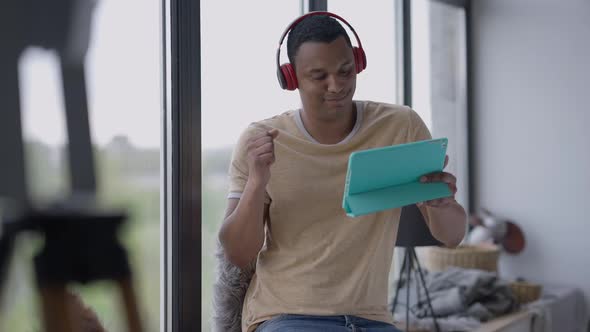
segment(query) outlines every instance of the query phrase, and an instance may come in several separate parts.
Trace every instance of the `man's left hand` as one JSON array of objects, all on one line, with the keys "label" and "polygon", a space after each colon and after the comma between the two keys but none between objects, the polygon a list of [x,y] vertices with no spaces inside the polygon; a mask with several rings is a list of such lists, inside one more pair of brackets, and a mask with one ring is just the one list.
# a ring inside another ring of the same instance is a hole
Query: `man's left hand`
[{"label": "man's left hand", "polygon": [[[420,182],[424,183],[435,182],[443,182],[447,184],[452,193],[452,196],[438,199],[431,200],[419,203],[416,204],[419,206],[425,206],[439,208],[443,208],[451,204],[455,203],[455,195],[457,191],[456,181],[456,177],[452,174],[447,172],[439,172],[425,175],[420,178]],[[443,169],[447,166],[449,158],[446,155]]]}]

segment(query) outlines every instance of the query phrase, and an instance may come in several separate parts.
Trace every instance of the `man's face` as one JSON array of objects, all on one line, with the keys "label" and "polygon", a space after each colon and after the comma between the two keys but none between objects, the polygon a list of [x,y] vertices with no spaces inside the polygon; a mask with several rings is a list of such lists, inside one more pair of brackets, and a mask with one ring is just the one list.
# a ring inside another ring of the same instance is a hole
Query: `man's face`
[{"label": "man's face", "polygon": [[320,115],[330,116],[335,115],[351,108],[356,85],[356,72],[352,49],[347,43],[344,37],[340,36],[331,43],[315,42],[305,42],[300,46],[295,59],[295,68],[299,86],[299,90],[304,109]]}]

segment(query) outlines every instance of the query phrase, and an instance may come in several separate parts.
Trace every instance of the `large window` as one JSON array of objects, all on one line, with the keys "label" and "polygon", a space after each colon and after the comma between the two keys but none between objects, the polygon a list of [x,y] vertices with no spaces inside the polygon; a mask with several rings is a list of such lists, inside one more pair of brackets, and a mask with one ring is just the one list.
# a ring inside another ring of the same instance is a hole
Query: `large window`
[{"label": "large window", "polygon": [[[107,209],[124,208],[130,217],[120,233],[120,239],[128,250],[142,322],[146,331],[159,331],[160,297],[159,246],[160,144],[161,74],[160,3],[156,0],[98,1],[93,16],[92,33],[86,63],[86,74],[91,132],[94,146],[100,205]],[[53,52],[30,48],[20,58],[19,69],[28,180],[32,197],[36,203],[50,203],[63,198],[70,189],[65,148],[67,140],[59,64]],[[8,280],[3,289],[2,306],[0,310],[0,331],[41,331],[39,304],[33,272],[33,258],[43,240],[28,234],[18,237]],[[72,291],[81,295],[83,302],[94,310],[108,331],[125,331],[125,318],[122,313],[116,287],[107,281],[88,285],[71,285]]]},{"label": "large window", "polygon": [[[276,51],[280,36],[289,23],[301,14],[301,2],[297,0],[280,1],[268,0],[251,2],[239,1],[222,2],[213,0],[202,0],[201,5],[202,127],[202,267],[202,331],[211,331],[212,299],[212,288],[215,277],[215,269],[216,263],[214,253],[216,249],[217,233],[223,219],[227,198],[227,173],[232,150],[240,134],[251,122],[261,120],[300,106],[299,97],[297,91],[288,91],[280,89],[276,76]],[[281,51],[282,63],[288,61],[285,42]]]},{"label": "large window", "polygon": [[[332,11],[347,19],[359,34],[368,58],[368,67],[358,78],[356,98],[403,104],[403,77],[417,76],[412,87],[414,99],[413,108],[421,115],[435,136],[447,136],[458,149],[449,151],[452,162],[448,169],[458,175],[461,187],[465,184],[466,157],[460,153],[466,141],[461,120],[465,109],[461,109],[461,69],[446,72],[435,81],[430,60],[441,51],[430,44],[431,33],[423,35],[413,30],[413,40],[429,41],[422,50],[412,42],[414,49],[411,68],[402,68],[402,4],[412,5],[414,14],[422,17],[412,17],[412,29],[431,31],[430,4],[423,1],[422,9],[412,1],[387,1],[368,4],[345,0],[323,1],[288,0],[284,1],[263,0],[254,2],[202,0],[196,9],[190,0],[169,0],[170,8],[169,43],[172,47],[167,62],[172,82],[166,92],[171,98],[165,103],[168,107],[166,120],[171,151],[165,153],[167,167],[165,177],[167,183],[171,183],[169,197],[165,200],[167,229],[173,234],[167,236],[166,286],[166,328],[196,324],[193,293],[184,295],[182,286],[185,281],[189,283],[196,278],[189,266],[196,260],[180,257],[181,251],[197,246],[192,236],[184,236],[200,217],[201,245],[201,330],[211,330],[212,288],[216,275],[215,253],[217,246],[217,234],[223,218],[227,201],[227,173],[232,150],[240,134],[251,122],[263,119],[300,106],[298,93],[281,90],[276,79],[275,57],[279,37],[289,23],[309,7]],[[453,97],[455,111],[445,110],[430,92],[435,84],[444,85],[451,79],[459,81],[453,88],[458,94]],[[185,194],[199,175],[201,180],[200,192]],[[444,125],[447,121],[438,117],[450,113],[456,121],[453,126]],[[182,209],[202,211],[201,216],[177,214]],[[200,166],[193,163],[199,143],[202,150]],[[195,12],[200,19],[198,35],[193,24]],[[460,52],[463,46],[458,38],[451,47]],[[285,45],[283,45],[281,62],[287,62]],[[459,65],[462,58],[446,59]],[[175,305],[184,313],[178,317]],[[196,97],[191,100],[189,91],[194,91]],[[193,59],[197,61],[199,69],[192,66]],[[426,78],[416,70],[426,70]],[[174,225],[184,225],[175,231]],[[460,197],[461,203],[466,204],[464,197]],[[170,241],[176,237],[181,243]],[[200,199],[200,205],[191,200]],[[187,133],[195,133],[196,138]]]},{"label": "large window", "polygon": [[[277,44],[282,33],[289,23],[301,14],[301,2],[293,0],[278,2],[270,0],[244,3],[239,1],[231,2],[232,11],[228,13],[226,4],[211,0],[203,0],[201,4],[202,126],[202,200],[202,330],[210,330],[212,287],[215,277],[215,251],[219,227],[223,219],[227,198],[227,173],[233,147],[239,136],[249,123],[276,115],[287,110],[301,107],[297,90],[289,92],[280,89],[277,81],[275,60]],[[368,69],[359,75],[355,99],[380,101],[392,103],[399,102],[399,79],[397,65],[399,46],[395,2],[381,2],[369,5],[351,1],[335,1],[329,3],[329,10],[345,18],[357,30],[368,59]],[[281,63],[287,61],[285,40],[281,50]],[[272,15],[246,15],[242,13],[272,13]],[[353,35],[349,32],[352,42],[356,45]],[[374,24],[377,19],[381,24]]]},{"label": "large window", "polygon": [[448,153],[450,160],[446,170],[457,176],[457,201],[467,209],[469,204],[468,197],[468,139],[466,73],[466,45],[465,8],[448,4],[435,0],[414,0],[412,4],[412,69],[412,95],[413,107],[418,111],[429,127],[434,137],[447,137],[449,141]]},{"label": "large window", "polygon": [[[289,23],[304,12],[308,2],[341,15],[356,29],[367,55],[368,67],[358,78],[355,99],[404,104],[401,78],[405,70],[412,74],[412,107],[422,116],[435,137],[449,137],[450,171],[458,176],[458,201],[467,207],[467,141],[465,9],[451,4],[462,1],[402,0],[363,3],[351,0],[316,1],[296,0],[262,0],[253,2],[204,0],[196,3],[188,0],[103,0],[98,2],[93,16],[92,35],[86,66],[91,133],[94,145],[100,203],[106,207],[124,207],[131,217],[120,235],[129,252],[142,318],[147,331],[159,330],[160,317],[166,317],[165,328],[176,327],[177,316],[170,301],[181,302],[169,289],[169,283],[184,271],[172,253],[197,247],[196,240],[180,248],[170,241],[171,223],[192,225],[201,217],[202,330],[210,330],[217,235],[227,201],[227,173],[232,149],[238,137],[248,124],[300,106],[298,92],[281,90],[277,82],[275,58],[279,37]],[[69,184],[65,147],[68,142],[65,130],[62,94],[57,59],[52,52],[29,48],[23,55],[19,64],[28,181],[34,202],[47,203],[66,196]],[[43,240],[29,235],[19,237],[0,309],[0,331],[28,331],[41,329],[32,269],[32,258]],[[160,269],[160,158],[164,158],[166,185],[183,183],[195,174],[181,172],[178,164],[191,159],[193,151],[179,155],[171,149],[172,136],[176,145],[191,146],[184,136],[180,138],[171,119],[199,118],[202,127],[183,126],[202,140],[201,216],[191,215],[176,219],[168,217],[187,204],[182,199],[165,190],[164,208],[165,254],[165,274]],[[115,288],[106,283],[71,288],[95,311],[109,331],[123,330],[124,317],[116,304]],[[178,101],[173,86],[191,87],[193,76],[176,76],[172,71],[178,63],[187,64],[186,54],[195,55],[190,60],[199,63],[201,84],[183,96],[194,94],[193,106],[198,104],[202,112],[198,115]],[[412,68],[401,68],[401,3],[412,5]],[[200,10],[200,34],[194,33],[189,20],[179,20],[187,8]],[[172,47],[187,44],[197,50],[197,55]],[[160,274],[165,276],[165,298],[160,298]],[[162,87],[167,95],[165,114],[161,113]],[[161,29],[165,29],[166,52],[162,52]],[[161,76],[161,54],[165,54],[166,70]],[[286,48],[283,44],[281,62],[287,62]],[[165,152],[160,145],[162,135],[166,138]],[[160,135],[163,120],[166,133]],[[161,315],[160,302],[166,311]],[[160,8],[167,8],[165,16]]]}]

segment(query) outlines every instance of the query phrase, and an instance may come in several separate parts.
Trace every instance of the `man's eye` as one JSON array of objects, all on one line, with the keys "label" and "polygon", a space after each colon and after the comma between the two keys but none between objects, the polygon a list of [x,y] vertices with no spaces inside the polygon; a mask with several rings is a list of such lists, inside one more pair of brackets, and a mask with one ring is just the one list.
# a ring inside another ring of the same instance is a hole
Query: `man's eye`
[{"label": "man's eye", "polygon": [[314,80],[321,80],[325,79],[326,75],[313,75],[312,78]]},{"label": "man's eye", "polygon": [[346,76],[350,75],[351,71],[351,69],[346,69],[348,70],[341,70],[340,73],[342,76]]}]

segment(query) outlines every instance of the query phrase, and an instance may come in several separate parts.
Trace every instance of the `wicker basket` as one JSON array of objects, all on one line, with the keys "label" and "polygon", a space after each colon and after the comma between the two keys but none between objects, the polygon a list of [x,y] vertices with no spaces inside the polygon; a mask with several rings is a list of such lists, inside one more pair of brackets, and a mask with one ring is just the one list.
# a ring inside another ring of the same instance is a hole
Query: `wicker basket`
[{"label": "wicker basket", "polygon": [[452,266],[457,267],[490,271],[497,272],[498,268],[498,261],[500,250],[496,245],[490,244],[483,244],[481,245],[463,245],[453,249],[438,247],[428,247],[425,253],[425,266],[427,270],[434,272],[443,271]]},{"label": "wicker basket", "polygon": [[523,304],[538,300],[540,297],[542,289],[540,285],[520,281],[516,281],[509,284],[509,285],[513,292],[516,298],[518,303]]}]

